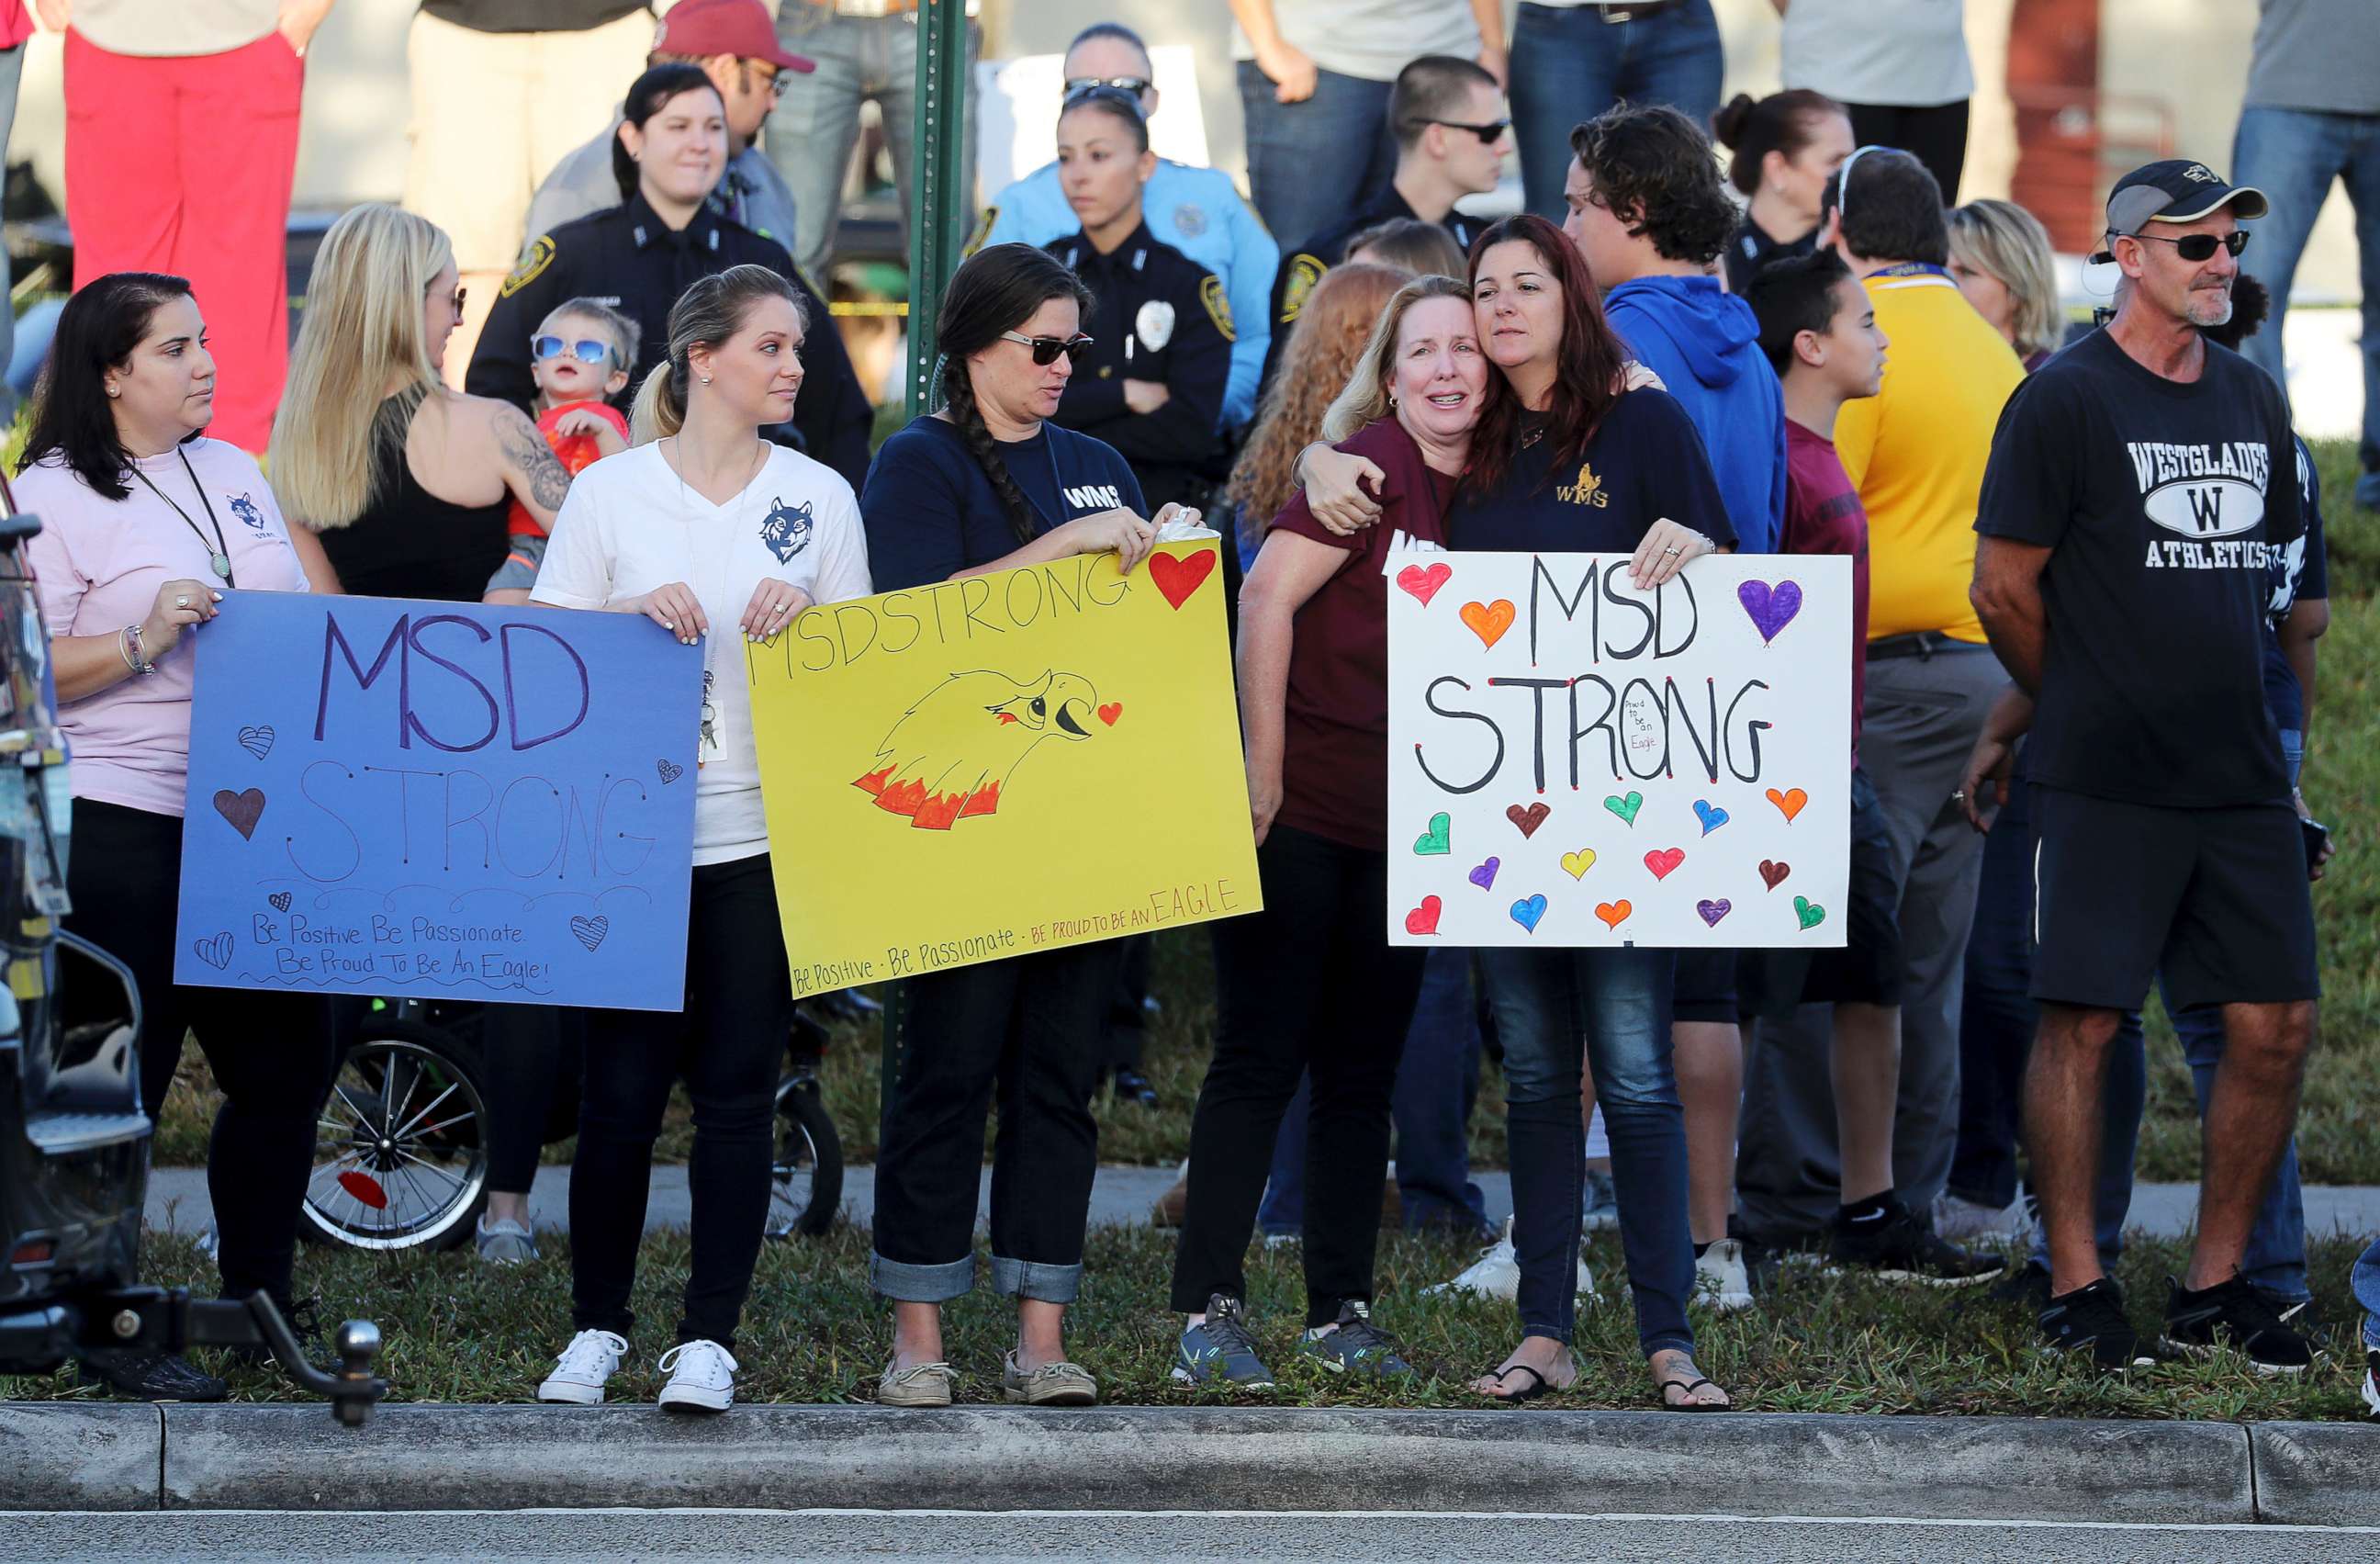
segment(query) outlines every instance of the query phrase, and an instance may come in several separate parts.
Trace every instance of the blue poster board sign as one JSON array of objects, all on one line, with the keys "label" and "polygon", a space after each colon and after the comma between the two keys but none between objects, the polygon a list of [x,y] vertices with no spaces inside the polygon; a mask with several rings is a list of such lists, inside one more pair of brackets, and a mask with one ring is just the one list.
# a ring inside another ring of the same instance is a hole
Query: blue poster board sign
[{"label": "blue poster board sign", "polygon": [[701,654],[640,617],[616,614],[273,593],[237,593],[198,631],[175,981],[194,985],[676,1011],[683,1006]]}]

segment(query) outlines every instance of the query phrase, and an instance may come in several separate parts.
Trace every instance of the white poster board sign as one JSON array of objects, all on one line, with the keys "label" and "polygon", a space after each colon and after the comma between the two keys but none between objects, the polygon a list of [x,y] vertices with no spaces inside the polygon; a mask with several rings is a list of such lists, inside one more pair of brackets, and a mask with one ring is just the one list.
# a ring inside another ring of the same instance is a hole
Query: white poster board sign
[{"label": "white poster board sign", "polygon": [[1624,556],[1445,553],[1392,556],[1389,574],[1389,940],[1398,945],[1747,947],[1843,945],[1849,845],[1851,560],[1838,556],[1706,556],[1650,594],[1633,588]]}]

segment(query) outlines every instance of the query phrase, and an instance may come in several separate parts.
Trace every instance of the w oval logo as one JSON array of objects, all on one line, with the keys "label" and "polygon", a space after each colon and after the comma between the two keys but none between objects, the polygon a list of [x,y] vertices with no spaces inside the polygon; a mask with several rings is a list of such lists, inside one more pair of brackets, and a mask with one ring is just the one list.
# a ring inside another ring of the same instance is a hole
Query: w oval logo
[{"label": "w oval logo", "polygon": [[760,536],[780,564],[788,563],[808,544],[813,528],[812,507],[808,502],[789,508],[781,498],[772,498],[772,507],[761,523]]}]

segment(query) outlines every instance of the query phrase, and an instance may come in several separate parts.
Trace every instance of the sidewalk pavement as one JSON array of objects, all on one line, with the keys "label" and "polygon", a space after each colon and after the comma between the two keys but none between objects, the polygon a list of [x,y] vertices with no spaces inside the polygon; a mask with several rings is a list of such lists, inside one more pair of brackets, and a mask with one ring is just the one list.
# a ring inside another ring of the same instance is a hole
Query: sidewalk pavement
[{"label": "sidewalk pavement", "polygon": [[[1155,1200],[1175,1179],[1174,1168],[1109,1166],[1099,1169],[1094,1187],[1089,1221],[1094,1225],[1124,1226],[1146,1223]],[[152,1230],[196,1233],[211,1225],[212,1216],[203,1168],[160,1168],[151,1172],[145,1220]],[[2310,1187],[2303,1191],[2308,1237],[2321,1238],[2336,1231],[2358,1238],[2380,1233],[2380,1186]],[[2178,1235],[2190,1231],[2195,1220],[2197,1185],[2168,1183],[2137,1187],[2129,1227],[2155,1235]],[[690,1212],[686,1167],[674,1166],[654,1168],[647,1220],[648,1231],[687,1227]],[[540,1228],[566,1229],[570,1167],[560,1166],[540,1168],[530,1199],[532,1223]],[[856,1226],[873,1223],[873,1166],[847,1168],[843,1205],[845,1217]],[[1476,1174],[1491,1220],[1500,1225],[1512,1211],[1509,1175],[1484,1171]],[[978,1214],[988,1218],[988,1169]]]}]

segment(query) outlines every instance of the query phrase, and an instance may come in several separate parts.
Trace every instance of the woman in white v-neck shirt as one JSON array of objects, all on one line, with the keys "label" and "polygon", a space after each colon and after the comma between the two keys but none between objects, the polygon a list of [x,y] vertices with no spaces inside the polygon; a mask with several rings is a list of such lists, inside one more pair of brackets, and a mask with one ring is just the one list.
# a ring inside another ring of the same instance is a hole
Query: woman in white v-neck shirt
[{"label": "woman in white v-neck shirt", "polygon": [[636,403],[636,446],[581,472],[561,511],[531,600],[558,606],[641,614],[705,654],[703,704],[683,719],[700,727],[685,1012],[599,1011],[590,1022],[571,1203],[575,1335],[538,1392],[541,1400],[595,1404],[625,1352],[634,1319],[629,1308],[654,1142],[674,1080],[685,1078],[694,1107],[692,1266],[660,1405],[676,1411],[722,1411],[733,1399],[733,1338],[758,1258],[769,1194],[774,1089],[792,1014],[791,984],[773,892],[742,642],[777,636],[804,607],[867,595],[871,591],[863,530],[851,487],[825,465],[762,440],[758,430],[788,419],[802,380],[803,307],[789,282],[767,267],[742,265],[696,282],[670,312],[668,361],[648,379]]}]

